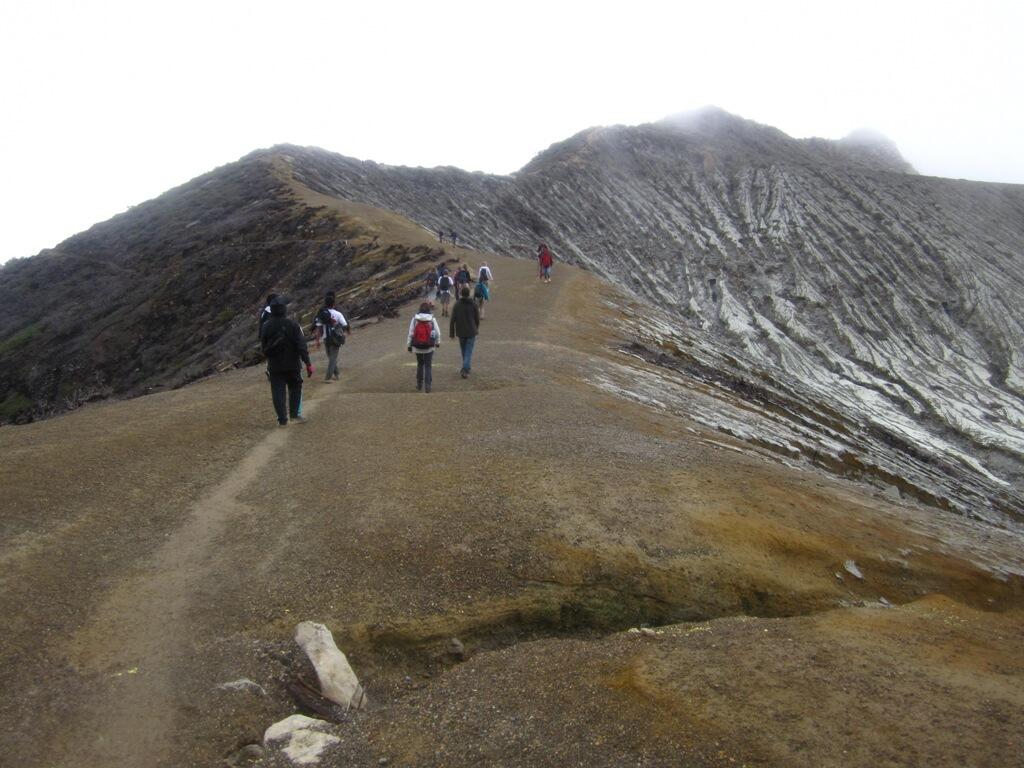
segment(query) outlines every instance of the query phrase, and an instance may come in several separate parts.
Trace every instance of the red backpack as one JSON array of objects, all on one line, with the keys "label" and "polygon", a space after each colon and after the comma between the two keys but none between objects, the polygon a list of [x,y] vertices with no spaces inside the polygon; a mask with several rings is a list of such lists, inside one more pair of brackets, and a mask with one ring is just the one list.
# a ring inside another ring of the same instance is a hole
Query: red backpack
[{"label": "red backpack", "polygon": [[417,348],[422,349],[428,349],[434,347],[433,332],[433,326],[434,324],[432,320],[417,320],[413,332],[412,345]]}]

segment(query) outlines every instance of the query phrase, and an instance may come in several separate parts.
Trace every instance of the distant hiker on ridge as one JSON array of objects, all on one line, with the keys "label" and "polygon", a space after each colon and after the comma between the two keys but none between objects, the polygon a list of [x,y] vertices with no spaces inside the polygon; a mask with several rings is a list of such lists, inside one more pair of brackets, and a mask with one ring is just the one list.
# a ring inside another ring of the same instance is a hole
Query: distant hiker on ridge
[{"label": "distant hiker on ridge", "polygon": [[455,230],[451,230],[450,233],[450,238],[451,242],[453,245],[457,245],[458,238],[458,234]]},{"label": "distant hiker on ridge", "polygon": [[419,311],[411,320],[408,333],[407,348],[409,352],[415,352],[417,361],[416,380],[416,390],[430,393],[432,386],[432,362],[434,350],[440,346],[441,331],[439,326],[431,311],[431,303],[423,302],[420,306]]},{"label": "distant hiker on ridge", "polygon": [[468,286],[461,289],[461,297],[452,310],[450,322],[450,338],[458,336],[462,355],[462,365],[461,374],[462,378],[467,378],[471,369],[471,361],[480,322],[480,317],[478,308],[470,298],[470,292]]},{"label": "distant hiker on ridge", "polygon": [[313,376],[313,370],[304,336],[298,322],[286,316],[287,298],[277,295],[270,303],[271,316],[264,325],[260,335],[261,348],[267,359],[267,374],[271,384],[273,404],[280,426],[287,426],[289,419],[303,424],[307,420],[301,415],[302,393],[301,367],[304,362],[308,378]]},{"label": "distant hiker on ridge", "polygon": [[439,228],[437,230],[438,240],[439,238],[439,243],[443,243],[444,241],[444,234],[443,229]]},{"label": "distant hiker on ridge", "polygon": [[553,264],[553,257],[547,245],[542,243],[538,247],[539,276],[545,283],[551,283],[551,271]]},{"label": "distant hiker on ridge", "polygon": [[323,339],[328,360],[325,381],[335,381],[339,380],[338,357],[341,347],[346,341],[346,333],[351,329],[343,314],[335,308],[336,302],[335,293],[328,293],[325,298],[324,306],[318,313],[315,321],[317,344]]}]

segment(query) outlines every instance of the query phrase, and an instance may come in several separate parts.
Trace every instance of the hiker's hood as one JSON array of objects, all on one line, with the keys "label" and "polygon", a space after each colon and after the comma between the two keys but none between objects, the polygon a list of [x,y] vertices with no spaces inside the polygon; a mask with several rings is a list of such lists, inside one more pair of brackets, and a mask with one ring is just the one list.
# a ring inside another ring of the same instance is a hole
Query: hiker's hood
[{"label": "hiker's hood", "polygon": [[434,319],[432,313],[424,313],[420,312],[415,315],[414,319],[417,321],[431,321]]}]

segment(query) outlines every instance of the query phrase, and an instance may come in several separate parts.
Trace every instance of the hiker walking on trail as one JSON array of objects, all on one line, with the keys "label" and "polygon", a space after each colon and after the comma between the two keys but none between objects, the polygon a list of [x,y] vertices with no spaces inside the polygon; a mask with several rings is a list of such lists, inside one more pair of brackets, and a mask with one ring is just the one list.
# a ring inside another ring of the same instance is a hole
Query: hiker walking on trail
[{"label": "hiker walking on trail", "polygon": [[324,307],[318,312],[315,322],[317,345],[323,340],[328,360],[325,381],[330,382],[339,380],[338,357],[341,347],[346,343],[346,334],[350,331],[350,327],[342,313],[336,309],[336,299],[334,293],[328,293],[325,299]]},{"label": "hiker walking on trail", "polygon": [[456,296],[461,295],[462,288],[468,287],[472,279],[468,264],[464,263],[458,270],[455,277],[456,289]]},{"label": "hiker walking on trail", "polygon": [[437,298],[441,305],[442,309],[442,316],[448,316],[452,295],[454,288],[454,282],[452,278],[445,270],[438,279],[437,288]]},{"label": "hiker walking on trail", "polygon": [[439,228],[437,230],[438,240],[439,238],[439,243],[443,243],[444,241],[444,233],[443,229]]},{"label": "hiker walking on trail", "polygon": [[271,317],[271,304],[278,294],[272,293],[267,295],[266,303],[263,309],[260,313],[258,321],[258,336],[262,335],[262,330],[266,322]]},{"label": "hiker walking on trail", "polygon": [[438,273],[436,268],[431,268],[426,272],[424,279],[424,297],[430,298],[431,293],[436,287],[438,279]]},{"label": "hiker walking on trail", "polygon": [[420,306],[419,311],[410,322],[407,343],[408,352],[415,352],[417,361],[416,382],[416,390],[430,393],[432,385],[432,362],[434,350],[440,346],[441,331],[439,326],[431,311],[431,303],[423,302]]},{"label": "hiker walking on trail", "polygon": [[467,378],[471,369],[471,360],[480,323],[480,316],[478,308],[470,297],[470,292],[468,286],[461,289],[461,296],[452,311],[450,322],[450,339],[458,336],[462,355],[462,365],[461,374],[462,378]]},{"label": "hiker walking on trail", "polygon": [[313,376],[313,369],[304,336],[298,322],[286,316],[287,298],[276,296],[269,304],[271,315],[262,328],[260,337],[261,349],[267,358],[267,374],[271,385],[273,406],[280,426],[288,426],[289,420],[303,424],[307,420],[301,415],[302,395],[302,381],[301,370],[304,362],[308,378]]},{"label": "hiker walking on trail", "polygon": [[553,257],[547,245],[542,243],[538,247],[539,276],[545,283],[551,283],[551,272],[553,264]]},{"label": "hiker walking on trail", "polygon": [[474,303],[478,310],[480,319],[484,319],[484,303],[489,301],[489,290],[487,282],[481,281],[476,284],[473,293]]},{"label": "hiker walking on trail", "polygon": [[449,234],[452,245],[457,245],[458,235],[455,230],[451,230]]},{"label": "hiker walking on trail", "polygon": [[490,287],[490,283],[493,279],[493,275],[491,270],[487,263],[483,262],[478,271],[477,282],[488,284],[488,288]]}]

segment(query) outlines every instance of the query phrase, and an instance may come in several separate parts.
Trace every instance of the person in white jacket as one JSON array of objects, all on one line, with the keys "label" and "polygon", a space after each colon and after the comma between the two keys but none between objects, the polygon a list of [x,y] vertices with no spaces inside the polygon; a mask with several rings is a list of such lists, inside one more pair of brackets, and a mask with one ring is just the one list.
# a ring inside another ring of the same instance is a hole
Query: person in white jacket
[{"label": "person in white jacket", "polygon": [[432,384],[432,361],[434,350],[440,346],[441,332],[438,324],[431,311],[432,306],[429,302],[425,302],[420,305],[419,312],[412,318],[409,328],[407,342],[407,348],[409,352],[415,352],[417,361],[416,382],[416,390],[430,393]]}]

